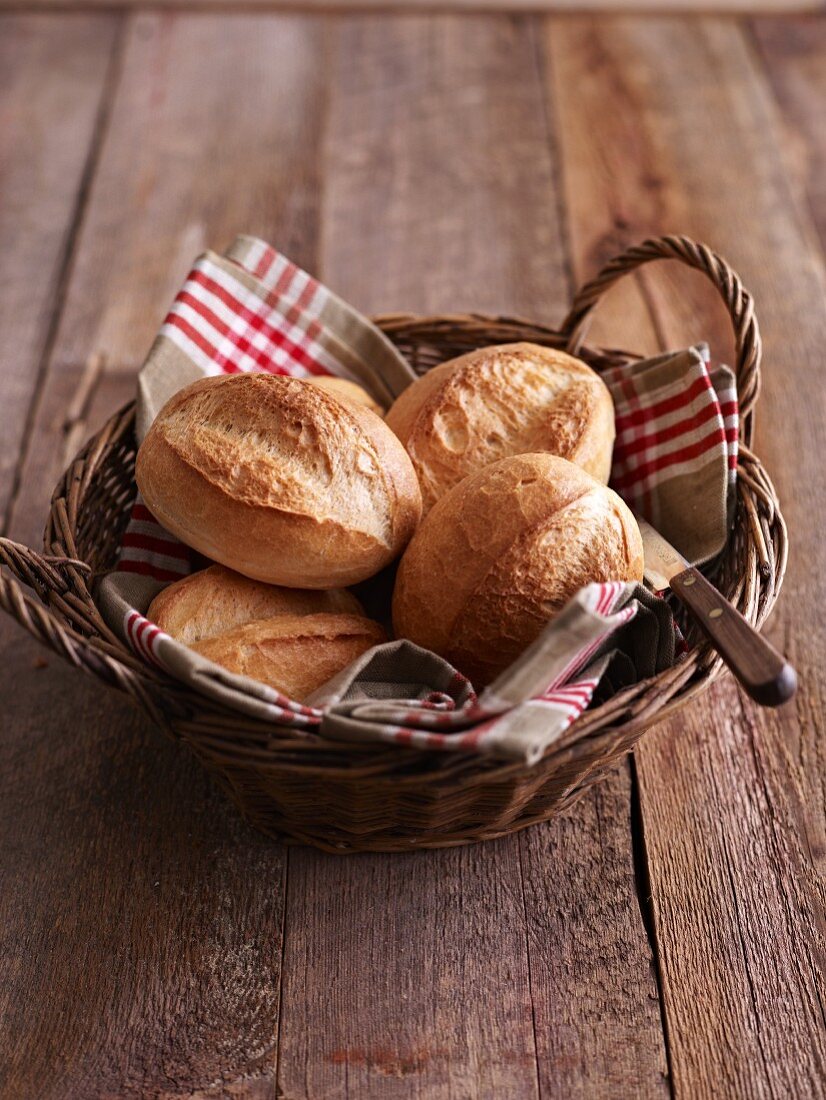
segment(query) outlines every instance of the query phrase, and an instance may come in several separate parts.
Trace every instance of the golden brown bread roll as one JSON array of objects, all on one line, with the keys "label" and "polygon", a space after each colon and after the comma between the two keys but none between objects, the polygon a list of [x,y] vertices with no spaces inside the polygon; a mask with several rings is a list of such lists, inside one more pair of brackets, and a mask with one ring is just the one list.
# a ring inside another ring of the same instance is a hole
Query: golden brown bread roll
[{"label": "golden brown bread roll", "polygon": [[153,599],[146,616],[164,631],[183,644],[190,645],[255,620],[271,618],[281,614],[298,615],[330,612],[363,615],[364,611],[356,597],[344,589],[318,590],[290,589],[253,580],[220,565],[212,565],[166,587]]},{"label": "golden brown bread roll", "polygon": [[525,454],[500,460],[464,480],[438,501],[419,528],[401,560],[393,598],[393,620],[396,633],[445,657],[480,688],[505,669],[536,637],[578,589],[593,581],[642,580],[643,544],[635,518],[619,496],[574,464],[549,454]]},{"label": "golden brown bread roll", "polygon": [[295,700],[301,701],[371,647],[387,640],[380,625],[362,616],[328,613],[305,615],[280,615],[273,618],[252,622],[199,642],[190,647],[203,656],[232,672],[263,682]]},{"label": "golden brown bread roll", "polygon": [[482,348],[433,368],[401,394],[387,413],[386,423],[395,431],[409,453],[421,485],[424,515],[444,493],[464,478],[487,465],[511,454],[546,451],[576,463],[603,483],[608,483],[615,431],[612,399],[606,385],[586,364],[565,353],[527,342]]},{"label": "golden brown bread roll", "polygon": [[366,389],[353,381],[332,375],[323,375],[305,379],[305,381],[318,386],[340,399],[363,405],[368,408],[379,416],[383,416],[385,411]]},{"label": "golden brown bread roll", "polygon": [[139,450],[135,478],[148,507],[164,527],[206,556],[252,578],[289,587],[326,588],[345,586],[367,578],[394,559],[410,538],[420,518],[421,498],[415,474],[402,445],[381,419],[362,405],[338,400],[321,388],[296,379],[256,373],[202,379],[175,394],[159,413]]}]

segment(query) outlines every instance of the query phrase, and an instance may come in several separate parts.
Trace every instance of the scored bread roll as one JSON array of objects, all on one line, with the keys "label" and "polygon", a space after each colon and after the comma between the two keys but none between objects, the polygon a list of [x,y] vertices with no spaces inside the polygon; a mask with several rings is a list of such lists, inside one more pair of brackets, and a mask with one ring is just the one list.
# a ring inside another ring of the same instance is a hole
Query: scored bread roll
[{"label": "scored bread roll", "polygon": [[481,688],[507,667],[540,633],[578,589],[593,581],[640,581],[643,573],[643,546],[635,518],[619,496],[574,464],[549,454],[524,454],[500,460],[464,480],[437,503],[421,525],[400,562],[393,599],[393,621],[396,634],[442,655]]},{"label": "scored bread roll", "polygon": [[366,389],[353,381],[332,375],[321,375],[305,379],[305,381],[324,389],[340,399],[363,405],[378,415],[384,417],[385,409],[379,404]]},{"label": "scored bread roll", "polygon": [[150,511],[165,528],[209,558],[256,580],[298,588],[328,588],[345,586],[370,577],[395,558],[413,534],[421,513],[420,491],[411,462],[397,438],[379,417],[362,405],[339,400],[321,388],[296,379],[260,374],[244,374],[202,379],[175,394],[157,416],[138,452],[135,479]]},{"label": "scored bread roll", "polygon": [[388,640],[380,625],[362,615],[328,614],[282,615],[249,623],[196,643],[191,648],[204,657],[235,673],[261,682],[300,702],[370,648]]},{"label": "scored bread roll", "polygon": [[187,646],[255,620],[271,618],[281,614],[299,615],[329,612],[363,615],[363,609],[355,596],[345,589],[317,590],[300,590],[271,585],[250,579],[221,565],[213,565],[169,585],[156,596],[148,609],[147,617],[162,630]]},{"label": "scored bread roll", "polygon": [[563,352],[530,343],[516,343],[482,348],[431,369],[398,397],[386,415],[386,423],[394,430],[408,451],[420,482],[425,514],[448,489],[479,469],[508,455],[545,451],[576,463],[604,484],[609,479],[615,430],[613,404],[609,391],[597,374],[584,363]]}]

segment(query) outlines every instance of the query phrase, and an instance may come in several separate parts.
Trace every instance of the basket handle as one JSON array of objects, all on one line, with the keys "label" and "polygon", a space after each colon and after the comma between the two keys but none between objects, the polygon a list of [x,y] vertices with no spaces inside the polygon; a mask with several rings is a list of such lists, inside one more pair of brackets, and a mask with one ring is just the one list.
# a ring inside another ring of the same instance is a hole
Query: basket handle
[{"label": "basket handle", "polygon": [[23,545],[0,537],[0,564],[5,565],[11,574],[0,571],[0,606],[39,641],[63,658],[80,668],[84,658],[91,650],[96,659],[103,656],[78,634],[60,620],[51,609],[25,592],[24,585],[42,594],[52,591],[63,595],[72,588],[63,571],[68,567],[89,571],[85,563],[66,558],[46,557]]},{"label": "basket handle", "polygon": [[41,643],[74,666],[93,673],[110,685],[128,694],[163,725],[164,721],[148,684],[129,667],[93,645],[59,618],[53,610],[24,591],[24,584],[40,593],[55,592],[62,596],[72,591],[72,585],[63,571],[68,570],[90,572],[90,567],[86,563],[70,558],[44,556],[27,547],[6,538],[0,538],[0,565],[5,565],[9,572],[0,569],[0,607]]},{"label": "basket handle", "polygon": [[592,310],[606,291],[624,275],[647,263],[662,259],[675,259],[703,273],[714,285],[724,302],[732,322],[736,341],[736,371],[741,427],[746,443],[750,440],[752,411],[759,392],[762,345],[751,294],[745,289],[739,276],[723,258],[705,245],[683,236],[668,235],[645,240],[639,245],[630,247],[608,262],[596,276],[582,287],[575,296],[571,308],[560,329],[567,338],[567,347],[574,352],[580,346],[585,322]]}]

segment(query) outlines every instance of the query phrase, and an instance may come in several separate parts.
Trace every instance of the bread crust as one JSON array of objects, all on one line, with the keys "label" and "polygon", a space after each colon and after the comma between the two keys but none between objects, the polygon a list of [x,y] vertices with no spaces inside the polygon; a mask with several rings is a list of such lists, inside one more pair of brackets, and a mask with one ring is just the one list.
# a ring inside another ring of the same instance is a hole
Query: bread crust
[{"label": "bread crust", "polygon": [[401,444],[380,418],[363,406],[337,399],[324,389],[296,379],[253,374],[202,379],[173,396],[157,417],[138,452],[135,480],[150,510],[164,527],[206,556],[254,579],[290,587],[315,588],[343,587],[367,578],[394,559],[413,534],[421,513],[420,493],[414,470]]},{"label": "bread crust", "polygon": [[545,451],[571,460],[604,484],[609,480],[615,430],[613,404],[609,391],[597,374],[581,361],[561,351],[529,343],[516,343],[482,348],[437,366],[402,393],[387,413],[386,422],[395,431],[409,453],[422,488],[423,508],[425,515],[440,496],[464,478],[492,462],[514,454]]},{"label": "bread crust", "polygon": [[221,565],[211,565],[169,585],[154,598],[147,612],[147,617],[166,633],[187,646],[256,620],[272,618],[277,616],[328,613],[364,614],[363,608],[354,595],[345,589],[317,590],[300,590],[271,585],[250,579]]},{"label": "bread crust", "polygon": [[618,495],[569,461],[543,453],[513,456],[494,463],[461,482],[438,501],[419,528],[401,561],[393,597],[393,622],[396,633],[445,657],[480,687],[490,682],[530,644],[577,590],[592,581],[641,580],[643,571],[642,541],[633,515]]},{"label": "bread crust", "polygon": [[362,615],[328,614],[284,615],[248,623],[194,644],[192,649],[231,672],[262,682],[295,700],[302,701],[370,648],[388,640],[380,625]]}]

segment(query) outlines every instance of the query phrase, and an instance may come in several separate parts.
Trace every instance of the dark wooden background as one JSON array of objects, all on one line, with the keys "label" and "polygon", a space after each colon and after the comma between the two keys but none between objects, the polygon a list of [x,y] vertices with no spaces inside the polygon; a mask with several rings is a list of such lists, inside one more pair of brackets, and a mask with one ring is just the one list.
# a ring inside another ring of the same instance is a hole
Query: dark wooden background
[{"label": "dark wooden background", "polygon": [[[804,16],[671,16],[74,11],[0,13],[0,512],[5,532],[39,546],[49,493],[68,458],[111,409],[131,397],[135,372],[195,253],[244,231],[264,236],[364,310],[508,310],[550,322],[561,319],[574,287],[620,246],[666,230],[697,236],[726,254],[755,294],[766,347],[757,446],[779,488],[793,541],[789,577],[767,634],[795,660],[802,679],[797,700],[779,712],[759,711],[727,680],[645,738],[634,757],[560,820],[486,846],[419,854],[336,858],[266,842],[243,825],[183,749],[164,740],[121,700],[44,653],[7,619],[0,622],[0,1087],[2,1100],[125,1097],[253,1098],[816,1097],[826,1092],[823,671],[826,564],[823,553],[826,288],[826,21]],[[597,338],[641,351],[705,336],[723,356],[732,348],[723,311],[697,279],[661,263],[613,293],[601,312]]]}]

